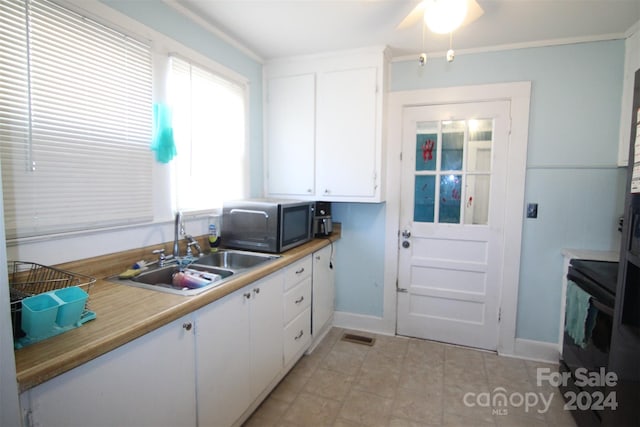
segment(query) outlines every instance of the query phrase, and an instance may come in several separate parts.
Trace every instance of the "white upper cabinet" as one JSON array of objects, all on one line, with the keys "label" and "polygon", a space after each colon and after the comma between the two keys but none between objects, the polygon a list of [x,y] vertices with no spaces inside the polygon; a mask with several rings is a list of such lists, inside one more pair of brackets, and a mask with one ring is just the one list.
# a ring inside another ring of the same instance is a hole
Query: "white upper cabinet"
[{"label": "white upper cabinet", "polygon": [[314,193],[315,183],[314,169],[315,113],[315,74],[304,74],[295,76],[272,78],[267,83],[266,113],[268,125],[267,130],[267,139],[270,143],[266,145],[267,171],[266,181],[271,195],[309,196]]},{"label": "white upper cabinet", "polygon": [[316,195],[322,198],[336,197],[357,200],[361,198],[374,199],[378,185],[376,149],[376,139],[378,131],[376,114],[377,80],[377,69],[373,67],[326,72],[319,76],[317,111],[318,127],[316,133],[316,169],[317,182]]},{"label": "white upper cabinet", "polygon": [[384,201],[383,181],[384,161],[383,119],[388,60],[386,47],[360,50],[274,61],[265,66],[266,93],[265,102],[266,130],[266,162],[265,193],[269,196],[331,201],[374,202]]}]

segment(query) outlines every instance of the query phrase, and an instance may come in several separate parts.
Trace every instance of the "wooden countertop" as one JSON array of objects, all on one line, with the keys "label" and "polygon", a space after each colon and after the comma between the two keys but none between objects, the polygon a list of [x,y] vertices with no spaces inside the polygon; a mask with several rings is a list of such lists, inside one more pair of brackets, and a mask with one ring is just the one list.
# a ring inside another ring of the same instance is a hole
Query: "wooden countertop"
[{"label": "wooden countertop", "polygon": [[[102,279],[97,280],[90,290],[89,306],[92,311],[96,312],[97,318],[73,330],[15,351],[17,379],[20,393],[91,360],[225,296],[326,246],[340,238],[339,224],[329,239],[315,239],[308,243],[283,253],[280,258],[231,280],[220,286],[195,296],[182,296],[115,283]],[[80,273],[91,274],[87,271],[71,270]],[[93,273],[93,277],[108,277],[111,275],[101,276]]]}]

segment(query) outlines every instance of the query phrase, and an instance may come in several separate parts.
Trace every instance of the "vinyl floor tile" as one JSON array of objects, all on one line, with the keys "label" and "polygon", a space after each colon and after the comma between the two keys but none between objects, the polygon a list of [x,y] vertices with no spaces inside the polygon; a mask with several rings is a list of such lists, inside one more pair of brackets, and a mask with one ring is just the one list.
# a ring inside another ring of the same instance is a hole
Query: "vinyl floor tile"
[{"label": "vinyl floor tile", "polygon": [[[538,385],[536,381],[541,369],[545,372],[557,372],[556,365],[497,356],[493,353],[411,338],[382,336],[333,328],[311,354],[304,356],[272,392],[245,423],[243,427],[429,427],[433,426],[462,427],[468,426],[576,427],[571,414],[565,410],[560,391],[548,384]],[[522,405],[492,406],[491,403],[499,403],[499,392],[509,394],[543,393],[547,399],[553,395],[549,405],[545,407],[541,404],[528,410]],[[368,336],[376,339],[373,346],[341,341],[344,332]]]}]

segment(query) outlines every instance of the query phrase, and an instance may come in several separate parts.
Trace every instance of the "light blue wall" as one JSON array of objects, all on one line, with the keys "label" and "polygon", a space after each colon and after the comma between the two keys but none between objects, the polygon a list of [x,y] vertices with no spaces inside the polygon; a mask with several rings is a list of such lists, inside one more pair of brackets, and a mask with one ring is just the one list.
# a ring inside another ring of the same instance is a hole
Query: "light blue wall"
[{"label": "light blue wall", "polygon": [[[532,92],[525,200],[539,203],[539,218],[524,222],[519,292],[517,337],[552,342],[557,339],[560,313],[561,249],[565,247],[608,250],[617,249],[619,238],[616,229],[617,218],[622,212],[622,189],[625,171],[615,167],[624,59],[624,41],[607,41],[563,46],[460,55],[450,65],[442,58],[432,58],[423,69],[416,60],[392,63],[391,90],[395,91],[529,80],[533,82]],[[382,317],[385,204],[335,203],[334,219],[342,224],[343,238],[338,245],[336,309],[341,311]],[[204,54],[247,77],[251,83],[250,116],[251,195],[262,195],[262,68],[260,64],[158,1],[101,0],[108,5]]]},{"label": "light blue wall", "polygon": [[335,221],[341,223],[342,227],[341,239],[337,242],[336,259],[336,310],[340,311],[381,317],[383,313],[383,307],[385,220],[385,204],[341,203],[332,203],[332,215]]},{"label": "light blue wall", "polygon": [[249,150],[251,175],[250,180],[250,190],[252,196],[260,196],[263,192],[263,163],[262,78],[262,64],[256,61],[179,13],[161,1],[99,0],[104,3],[153,29],[166,35],[188,47],[191,48],[249,79],[250,83],[250,94],[249,109],[250,121]]},{"label": "light blue wall", "polygon": [[450,65],[442,58],[432,58],[423,69],[415,61],[392,63],[391,91],[522,81],[532,81],[532,89],[525,201],[539,203],[538,219],[524,219],[517,325],[517,337],[548,342],[557,341],[560,315],[560,292],[562,269],[561,249],[567,247],[601,250],[618,249],[617,217],[622,213],[622,188],[625,170],[616,167],[624,59],[624,41],[620,40],[466,55],[459,55]]}]

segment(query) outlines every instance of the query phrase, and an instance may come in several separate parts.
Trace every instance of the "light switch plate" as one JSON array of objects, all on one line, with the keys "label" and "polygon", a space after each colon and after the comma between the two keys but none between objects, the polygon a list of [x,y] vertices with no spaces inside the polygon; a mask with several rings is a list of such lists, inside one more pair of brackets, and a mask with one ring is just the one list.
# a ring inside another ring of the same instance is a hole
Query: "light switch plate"
[{"label": "light switch plate", "polygon": [[538,214],[538,204],[536,203],[529,203],[527,206],[527,218],[537,218]]}]

